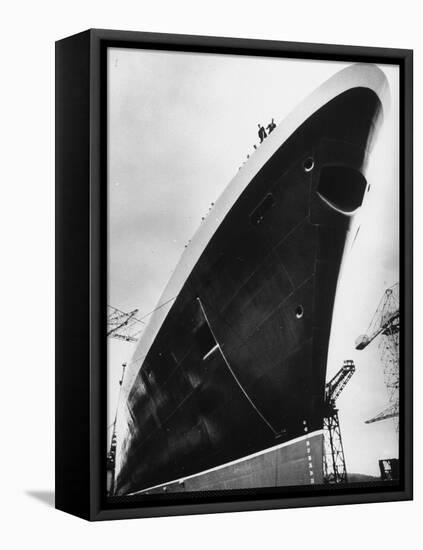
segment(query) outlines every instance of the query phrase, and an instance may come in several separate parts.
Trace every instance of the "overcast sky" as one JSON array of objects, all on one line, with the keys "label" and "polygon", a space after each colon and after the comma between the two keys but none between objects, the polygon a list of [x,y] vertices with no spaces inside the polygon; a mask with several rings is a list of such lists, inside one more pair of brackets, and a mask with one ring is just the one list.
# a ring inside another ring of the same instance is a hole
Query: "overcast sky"
[{"label": "overcast sky", "polygon": [[[188,241],[193,236],[210,205],[222,192],[258,141],[257,123],[267,124],[273,116],[277,123],[283,120],[297,104],[319,85],[348,64],[234,56],[225,56],[118,49],[109,49],[109,304],[124,310],[138,308],[140,317],[153,310]],[[384,121],[368,176],[371,187],[362,209],[355,219],[352,234],[360,226],[357,238],[345,259],[337,296],[328,364],[328,379],[340,368],[344,359],[354,359],[358,370],[338,401],[348,468],[352,472],[378,474],[378,458],[397,456],[397,443],[392,420],[365,426],[364,421],[387,407],[387,396],[376,342],[360,353],[354,350],[354,339],[366,330],[385,288],[398,281],[398,209],[397,160],[398,76],[396,67],[381,66],[389,80],[392,97],[392,109]],[[134,346],[111,339],[109,343],[109,423],[114,414],[122,361],[129,360]]]}]

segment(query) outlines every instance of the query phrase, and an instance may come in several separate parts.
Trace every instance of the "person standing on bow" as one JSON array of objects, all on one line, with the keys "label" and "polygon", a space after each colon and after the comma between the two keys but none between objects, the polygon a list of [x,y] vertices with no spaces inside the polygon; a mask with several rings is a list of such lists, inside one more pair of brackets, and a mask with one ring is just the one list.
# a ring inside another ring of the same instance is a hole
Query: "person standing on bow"
[{"label": "person standing on bow", "polygon": [[260,141],[261,144],[267,136],[267,134],[265,129],[259,122],[258,126],[259,130],[258,129],[258,134]]}]

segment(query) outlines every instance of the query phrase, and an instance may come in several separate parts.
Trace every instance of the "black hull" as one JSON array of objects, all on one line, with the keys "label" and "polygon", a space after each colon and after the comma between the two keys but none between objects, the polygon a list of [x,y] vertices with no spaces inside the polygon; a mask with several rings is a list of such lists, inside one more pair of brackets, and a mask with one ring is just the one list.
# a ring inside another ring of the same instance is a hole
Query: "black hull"
[{"label": "black hull", "polygon": [[128,428],[121,449],[121,464],[116,481],[116,494],[126,494],[189,476],[321,429],[328,346],[335,293],[351,212],[360,206],[367,185],[362,172],[366,157],[366,147],[380,108],[380,99],[369,88],[353,88],[336,97],[307,119],[277,151],[251,181],[214,234],[174,302],[144,361],[127,399]]}]

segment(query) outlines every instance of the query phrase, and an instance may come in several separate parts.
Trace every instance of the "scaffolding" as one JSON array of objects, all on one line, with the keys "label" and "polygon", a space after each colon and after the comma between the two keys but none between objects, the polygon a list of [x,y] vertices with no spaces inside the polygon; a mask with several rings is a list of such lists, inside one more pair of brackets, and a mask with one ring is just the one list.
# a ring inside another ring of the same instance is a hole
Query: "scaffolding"
[{"label": "scaffolding", "polygon": [[[139,310],[135,309],[129,312],[125,312],[108,304],[107,331],[107,337],[130,343],[137,342],[145,323],[144,321],[136,317]],[[113,423],[108,427],[112,429],[111,441],[106,461],[107,479],[107,491],[110,496],[114,493],[114,482],[116,457],[117,439],[116,428],[118,411],[125,371],[127,364],[123,362],[121,377],[119,381],[119,392],[117,405]]]},{"label": "scaffolding", "polygon": [[144,322],[136,317],[138,310],[136,309],[127,313],[115,307],[108,305],[107,332],[108,337],[128,342],[136,342],[143,328]]},{"label": "scaffolding", "polygon": [[112,430],[111,444],[110,445],[109,451],[107,454],[106,466],[107,474],[107,491],[108,495],[113,495],[114,493],[115,468],[116,460],[117,434],[116,432],[118,411],[121,395],[123,382],[126,368],[127,364],[123,362],[122,367],[122,372],[121,377],[119,381],[119,392],[117,405],[114,420],[111,426]]}]

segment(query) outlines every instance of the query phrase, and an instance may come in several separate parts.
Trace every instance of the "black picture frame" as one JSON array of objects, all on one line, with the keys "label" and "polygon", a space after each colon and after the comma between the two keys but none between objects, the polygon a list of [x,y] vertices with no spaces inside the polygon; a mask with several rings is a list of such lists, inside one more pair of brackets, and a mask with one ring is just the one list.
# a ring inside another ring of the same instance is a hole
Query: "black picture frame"
[{"label": "black picture frame", "polygon": [[[412,175],[413,129],[412,125],[413,55],[412,50],[209,37],[91,29],[56,42],[56,440],[56,508],[88,520],[99,520],[329,505],[408,500],[412,499],[412,234]],[[104,427],[106,420],[106,364],[107,229],[106,50],[115,47],[305,59],[396,64],[400,69],[400,208],[401,349],[400,482],[397,486],[371,487],[363,485],[325,489],[321,487],[292,491],[286,488],[272,491],[238,491],[225,494],[200,493],[194,498],[183,494],[150,502],[106,500],[106,440]]]}]

